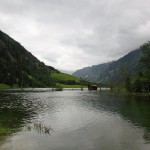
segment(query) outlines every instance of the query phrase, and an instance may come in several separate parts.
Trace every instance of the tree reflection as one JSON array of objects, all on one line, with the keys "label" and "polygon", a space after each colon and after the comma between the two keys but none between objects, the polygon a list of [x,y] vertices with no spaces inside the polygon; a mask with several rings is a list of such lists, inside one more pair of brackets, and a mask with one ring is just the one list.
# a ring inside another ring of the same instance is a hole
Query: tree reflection
[{"label": "tree reflection", "polygon": [[[51,127],[38,122],[32,123],[33,121],[33,117],[34,119],[38,116],[37,114],[39,110],[40,112],[42,107],[44,109],[42,102],[38,103],[37,101],[33,101],[33,99],[30,100],[26,94],[21,94],[17,93],[15,94],[0,94],[0,140],[1,140],[9,134],[15,133],[21,131],[35,131],[41,134],[41,133],[50,135],[51,131],[52,131]],[[28,125],[26,124],[31,124],[33,125]]]},{"label": "tree reflection", "polygon": [[150,131],[147,131],[147,129],[144,133],[143,138],[145,139],[146,143],[150,143]]},{"label": "tree reflection", "polygon": [[29,122],[30,122],[32,116],[36,115],[35,111],[34,110],[34,106],[33,108],[32,103],[28,104],[27,100],[20,94],[19,96],[15,94],[0,94],[0,136],[12,133],[13,132],[18,132],[24,124],[24,123]]}]

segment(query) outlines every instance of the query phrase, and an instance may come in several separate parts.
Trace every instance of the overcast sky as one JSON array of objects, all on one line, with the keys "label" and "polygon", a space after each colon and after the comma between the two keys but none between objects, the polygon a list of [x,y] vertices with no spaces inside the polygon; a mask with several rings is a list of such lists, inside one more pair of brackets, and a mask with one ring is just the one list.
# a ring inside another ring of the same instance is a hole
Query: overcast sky
[{"label": "overcast sky", "polygon": [[29,51],[46,64],[57,68],[58,69],[72,71],[86,66],[98,64],[114,60],[137,48],[142,44],[150,40],[150,0],[0,0],[0,29],[18,41]]}]

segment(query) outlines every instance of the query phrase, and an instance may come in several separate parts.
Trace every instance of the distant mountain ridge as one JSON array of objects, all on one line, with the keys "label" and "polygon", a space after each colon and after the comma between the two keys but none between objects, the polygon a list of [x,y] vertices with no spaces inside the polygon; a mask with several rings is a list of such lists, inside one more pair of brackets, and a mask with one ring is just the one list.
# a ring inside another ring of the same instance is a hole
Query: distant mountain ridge
[{"label": "distant mountain ridge", "polygon": [[105,64],[95,65],[94,65],[90,67],[86,67],[82,69],[78,70],[72,74],[75,76],[80,77],[84,79],[91,80],[89,81],[97,82],[100,78],[100,76],[99,75],[106,71],[108,68],[110,63],[103,63]]},{"label": "distant mountain ridge", "polygon": [[129,76],[133,76],[143,68],[139,62],[140,58],[141,58],[142,52],[140,49],[138,49],[129,53],[116,61],[111,62],[102,64],[96,65],[90,67],[86,67],[82,69],[78,70],[72,74],[75,76],[85,79],[95,82],[107,83],[111,81],[116,82],[121,82],[122,78],[126,78]]}]

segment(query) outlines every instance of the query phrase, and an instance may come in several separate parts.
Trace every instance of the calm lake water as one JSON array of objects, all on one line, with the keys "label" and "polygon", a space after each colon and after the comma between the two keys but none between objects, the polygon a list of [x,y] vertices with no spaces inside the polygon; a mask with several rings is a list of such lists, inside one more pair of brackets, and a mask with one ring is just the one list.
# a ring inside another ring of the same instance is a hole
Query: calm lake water
[{"label": "calm lake water", "polygon": [[85,91],[68,91],[66,90],[61,92],[48,92],[26,93],[18,93],[0,94],[0,128],[1,132],[6,129],[12,131],[8,135],[0,134],[0,150],[150,150],[150,101],[148,97],[138,97],[132,96],[111,94],[107,91],[97,91],[93,92]]}]

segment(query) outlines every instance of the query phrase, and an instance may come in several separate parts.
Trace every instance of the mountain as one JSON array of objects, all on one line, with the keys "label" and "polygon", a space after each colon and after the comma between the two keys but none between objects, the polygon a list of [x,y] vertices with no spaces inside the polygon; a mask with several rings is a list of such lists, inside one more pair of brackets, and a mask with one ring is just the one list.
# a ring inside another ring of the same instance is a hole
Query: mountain
[{"label": "mountain", "polygon": [[73,73],[73,75],[81,78],[86,79],[93,82],[96,82],[100,80],[100,75],[108,69],[110,63],[103,63],[105,64],[94,65],[90,67],[86,67],[82,69],[78,70],[77,71]]},{"label": "mountain", "polygon": [[22,45],[10,37],[6,34],[4,32],[0,31],[0,78],[0,83],[6,84],[11,86],[24,87],[45,87],[54,85],[53,79],[50,76],[50,74],[54,72],[58,72],[56,69],[50,66],[46,66],[43,62],[40,61],[23,47]]},{"label": "mountain", "polygon": [[125,79],[125,78],[133,76],[142,69],[142,67],[139,61],[141,57],[142,51],[141,52],[140,48],[129,53],[123,57],[119,59],[116,61],[111,62],[98,65],[95,65],[90,67],[86,67],[82,69],[78,70],[72,74],[75,76],[95,82],[107,83],[111,81],[118,83]]},{"label": "mountain", "polygon": [[48,66],[39,60],[29,52],[19,43],[0,30],[0,81],[0,88],[17,87],[51,87],[55,86],[59,84],[62,84],[66,86],[71,85],[87,85],[88,83],[87,81],[83,80],[80,79],[71,75],[66,74],[62,73],[56,69],[51,66]]}]

